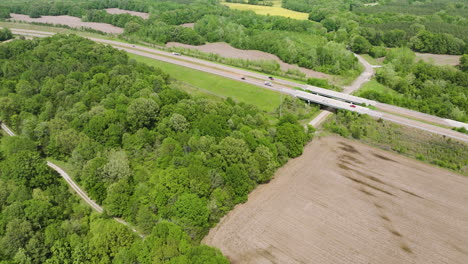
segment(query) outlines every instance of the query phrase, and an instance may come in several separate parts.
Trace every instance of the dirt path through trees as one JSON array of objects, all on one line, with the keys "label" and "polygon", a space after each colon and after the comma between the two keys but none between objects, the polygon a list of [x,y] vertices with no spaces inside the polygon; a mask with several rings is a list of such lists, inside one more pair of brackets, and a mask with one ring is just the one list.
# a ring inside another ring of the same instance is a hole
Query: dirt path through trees
[{"label": "dirt path through trees", "polygon": [[[47,164],[50,168],[57,172],[78,195],[80,198],[92,208],[99,213],[103,213],[104,209],[89,197],[73,180],[70,175],[58,166],[53,163],[48,161]],[[133,232],[137,234],[144,239],[144,236],[122,219],[115,217],[114,216],[114,220],[120,223],[129,227]],[[5,131],[9,136],[16,136],[16,134],[7,126],[4,123],[0,122],[1,126],[1,129]]]}]

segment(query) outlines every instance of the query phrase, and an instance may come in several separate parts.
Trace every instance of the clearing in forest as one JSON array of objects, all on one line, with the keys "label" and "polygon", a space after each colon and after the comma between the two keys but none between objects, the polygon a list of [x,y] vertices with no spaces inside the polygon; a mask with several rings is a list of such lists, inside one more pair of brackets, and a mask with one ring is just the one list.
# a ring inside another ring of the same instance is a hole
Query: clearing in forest
[{"label": "clearing in forest", "polygon": [[468,178],[424,163],[335,136],[315,140],[306,147],[303,155],[289,162],[279,170],[271,182],[259,187],[250,194],[248,202],[238,206],[225,217],[209,234],[204,240],[206,244],[217,247],[235,263],[372,263],[376,264],[405,263],[468,263]]},{"label": "clearing in forest", "polygon": [[105,9],[107,13],[112,14],[129,14],[134,16],[138,16],[144,19],[148,19],[149,18],[149,14],[148,13],[133,11],[120,9],[118,8],[107,8],[109,9]]},{"label": "clearing in forest", "polygon": [[71,16],[64,15],[60,16],[43,16],[39,18],[31,18],[27,15],[18,14],[10,13],[11,18],[8,20],[13,21],[34,22],[39,23],[59,25],[65,25],[74,28],[90,28],[99,31],[107,33],[115,34],[119,34],[123,33],[123,28],[118,27],[108,24],[104,23],[90,22],[83,22],[80,18]]},{"label": "clearing in forest", "polygon": [[223,4],[233,9],[241,10],[246,11],[252,11],[256,13],[256,14],[263,15],[281,16],[302,20],[307,20],[309,16],[309,14],[290,10],[274,5],[275,6],[270,6],[254,5],[234,3],[223,2],[222,5]]},{"label": "clearing in forest", "polygon": [[420,53],[415,53],[417,59],[421,59],[427,62],[433,63],[437,65],[451,65],[455,66],[459,64],[461,56],[457,55],[448,55],[440,54]]}]

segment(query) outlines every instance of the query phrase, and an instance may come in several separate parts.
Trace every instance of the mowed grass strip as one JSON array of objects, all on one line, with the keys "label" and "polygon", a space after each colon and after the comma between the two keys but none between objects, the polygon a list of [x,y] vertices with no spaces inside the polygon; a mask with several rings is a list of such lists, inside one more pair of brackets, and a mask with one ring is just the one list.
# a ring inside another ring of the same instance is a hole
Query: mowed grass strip
[{"label": "mowed grass strip", "polygon": [[167,73],[173,78],[186,83],[210,94],[225,98],[230,97],[236,101],[254,105],[263,110],[268,112],[272,112],[280,106],[281,96],[279,93],[253,85],[215,75],[177,65],[156,60],[133,54],[128,54],[130,58],[134,59],[152,66],[160,68]]},{"label": "mowed grass strip", "polygon": [[276,6],[269,6],[251,5],[247,4],[231,3],[224,2],[221,4],[223,4],[233,9],[246,11],[244,10],[246,10],[255,12],[256,14],[263,15],[281,16],[302,20],[307,20],[309,15],[308,13],[297,12],[280,7]]}]

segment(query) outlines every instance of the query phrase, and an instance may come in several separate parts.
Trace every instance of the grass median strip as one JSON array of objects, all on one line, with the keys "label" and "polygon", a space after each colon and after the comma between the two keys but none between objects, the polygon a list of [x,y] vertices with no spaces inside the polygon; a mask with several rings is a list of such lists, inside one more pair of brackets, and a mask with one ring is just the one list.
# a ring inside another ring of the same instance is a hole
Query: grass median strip
[{"label": "grass median strip", "polygon": [[128,54],[130,58],[134,59],[152,66],[160,68],[169,74],[175,79],[189,84],[194,87],[207,91],[212,94],[222,97],[230,97],[239,102],[242,102],[254,105],[265,111],[270,112],[274,111],[280,105],[281,96],[279,93],[253,85],[233,80],[215,75],[173,64],[156,60],[133,54]]}]

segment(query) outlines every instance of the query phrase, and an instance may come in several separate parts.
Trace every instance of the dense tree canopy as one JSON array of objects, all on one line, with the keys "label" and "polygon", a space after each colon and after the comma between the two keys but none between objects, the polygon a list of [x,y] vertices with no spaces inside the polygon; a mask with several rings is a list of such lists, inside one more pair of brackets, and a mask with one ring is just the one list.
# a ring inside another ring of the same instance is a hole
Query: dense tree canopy
[{"label": "dense tree canopy", "polygon": [[[442,54],[462,54],[468,52],[468,15],[468,5],[466,1],[435,0],[430,1],[392,0],[388,1],[360,0],[349,1],[345,0],[283,0],[281,5],[285,8],[310,13],[309,19],[321,23],[329,32],[327,37],[336,41],[347,42],[352,46],[356,44],[356,40],[363,41],[355,35],[363,36],[374,46],[400,47],[405,45],[411,47],[414,51]],[[366,50],[353,48],[353,51],[366,53]]]},{"label": "dense tree canopy", "polygon": [[[193,97],[176,88],[163,71],[129,60],[124,52],[75,36],[58,35],[40,40],[17,40],[0,46],[0,118],[23,136],[1,140],[0,228],[0,260],[20,259],[34,263],[66,263],[72,258],[79,262],[122,263],[133,260],[137,263],[228,263],[217,250],[204,246],[199,246],[197,242],[215,222],[238,203],[245,201],[249,192],[259,183],[269,180],[278,166],[300,154],[308,136],[293,116],[276,124],[270,120],[262,112],[250,105],[238,104],[231,100],[215,101],[211,99]],[[45,155],[68,163],[77,181],[91,197],[103,205],[107,214],[124,218],[148,237],[143,241],[117,222],[94,215],[68,192],[58,176],[47,167],[43,159]]]}]

